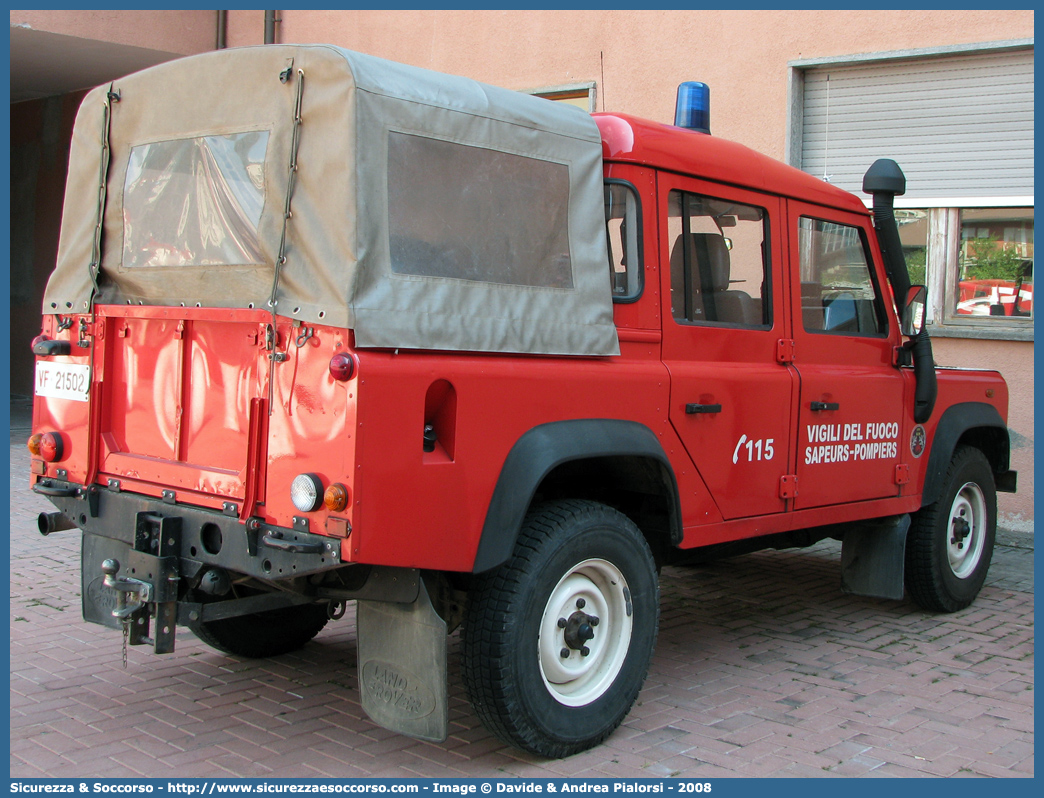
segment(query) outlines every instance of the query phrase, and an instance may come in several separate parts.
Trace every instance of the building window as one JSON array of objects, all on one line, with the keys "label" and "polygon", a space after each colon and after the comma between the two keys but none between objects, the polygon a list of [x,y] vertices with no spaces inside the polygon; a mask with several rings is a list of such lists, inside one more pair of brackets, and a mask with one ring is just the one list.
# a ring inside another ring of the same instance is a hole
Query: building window
[{"label": "building window", "polygon": [[957,284],[951,313],[957,317],[982,317],[1004,322],[1032,318],[1033,208],[991,208],[987,209],[963,209],[959,212],[960,224],[960,239],[957,260]]},{"label": "building window", "polygon": [[596,82],[585,82],[581,83],[553,86],[529,90],[522,92],[558,102],[573,105],[589,113],[593,113],[596,109]]},{"label": "building window", "polygon": [[907,192],[896,198],[896,216],[912,283],[929,286],[928,319],[936,336],[1032,340],[1034,40],[1024,39],[790,61],[791,120],[788,126],[787,159],[793,165],[860,196],[862,176],[876,157],[894,157],[907,176]]},{"label": "building window", "polygon": [[993,208],[957,208],[897,209],[896,216],[911,283],[927,285],[929,289],[929,321],[937,333],[948,336],[1032,338],[1033,263],[1033,207]]}]

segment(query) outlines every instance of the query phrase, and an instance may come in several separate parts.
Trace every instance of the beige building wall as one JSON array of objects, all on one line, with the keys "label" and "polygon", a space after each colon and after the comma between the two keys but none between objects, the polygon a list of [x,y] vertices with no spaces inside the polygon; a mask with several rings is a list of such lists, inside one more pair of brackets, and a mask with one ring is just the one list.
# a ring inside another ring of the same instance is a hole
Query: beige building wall
[{"label": "beige building wall", "polygon": [[65,10],[11,10],[10,25],[77,38],[186,55],[214,49],[216,45],[216,12],[212,10]]},{"label": "beige building wall", "polygon": [[[1033,11],[421,11],[282,11],[276,35],[279,42],[327,42],[410,64],[466,76],[506,88],[527,89],[578,82],[597,81],[597,110],[622,112],[666,122],[673,121],[676,86],[684,80],[700,80],[711,85],[712,133],[743,143],[776,158],[785,159],[784,143],[788,116],[788,60],[1033,37]],[[229,19],[229,46],[263,42],[263,11],[231,11]]]}]

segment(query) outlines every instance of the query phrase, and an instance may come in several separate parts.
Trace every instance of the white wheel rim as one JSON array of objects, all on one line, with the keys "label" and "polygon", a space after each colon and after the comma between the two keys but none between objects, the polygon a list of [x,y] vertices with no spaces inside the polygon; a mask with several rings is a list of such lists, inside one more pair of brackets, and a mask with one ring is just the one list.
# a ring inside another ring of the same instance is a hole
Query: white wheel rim
[{"label": "white wheel rim", "polygon": [[[541,619],[538,643],[540,670],[546,688],[559,703],[569,706],[584,706],[598,699],[609,689],[624,664],[632,634],[632,615],[629,589],[621,571],[610,562],[600,559],[587,559],[570,568],[550,594]],[[589,652],[584,656],[574,635],[567,639],[567,630],[560,627],[559,620],[582,622],[583,616],[598,618],[596,625],[588,624],[594,636],[582,642]]]},{"label": "white wheel rim", "polygon": [[968,578],[975,570],[981,559],[985,542],[987,518],[985,498],[981,489],[976,483],[970,482],[964,484],[956,495],[951,506],[947,527],[947,553],[949,565],[955,576],[962,579]]}]

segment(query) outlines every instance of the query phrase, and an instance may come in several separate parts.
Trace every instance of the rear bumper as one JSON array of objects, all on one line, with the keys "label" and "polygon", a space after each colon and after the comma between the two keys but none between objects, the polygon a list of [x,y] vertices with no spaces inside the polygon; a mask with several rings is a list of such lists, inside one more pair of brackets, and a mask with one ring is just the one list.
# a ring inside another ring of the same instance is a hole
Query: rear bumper
[{"label": "rear bumper", "polygon": [[[245,575],[270,582],[315,574],[340,567],[340,539],[267,525],[254,518],[242,524],[236,516],[185,505],[173,504],[136,494],[47,480],[34,485],[35,491],[48,497],[62,513],[84,531],[81,560],[82,608],[85,620],[120,629],[126,619],[131,644],[153,643],[158,654],[173,651],[175,625],[187,622],[183,610],[199,610],[199,606],[185,602],[187,592],[208,569],[220,569],[232,575]],[[255,597],[260,606],[240,608],[245,612],[316,599],[282,592],[268,597]]]},{"label": "rear bumper", "polygon": [[170,503],[143,495],[91,486],[85,487],[53,480],[43,480],[33,488],[48,498],[86,534],[111,539],[149,554],[156,553],[141,546],[146,544],[135,537],[141,535],[141,517],[164,519],[171,529],[177,528],[178,541],[170,555],[180,558],[183,576],[193,574],[206,566],[218,567],[237,573],[267,580],[287,579],[329,570],[340,566],[340,539],[264,524],[258,518],[241,523],[237,516],[183,504]]}]

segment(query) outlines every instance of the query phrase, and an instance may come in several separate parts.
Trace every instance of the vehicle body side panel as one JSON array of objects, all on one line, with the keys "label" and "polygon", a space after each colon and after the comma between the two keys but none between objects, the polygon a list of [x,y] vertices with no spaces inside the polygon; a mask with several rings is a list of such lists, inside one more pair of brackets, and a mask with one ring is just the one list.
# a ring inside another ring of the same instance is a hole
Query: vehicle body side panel
[{"label": "vehicle body side panel", "polygon": [[[685,454],[666,421],[669,381],[660,360],[542,358],[525,361],[513,357],[449,356],[437,359],[417,353],[361,352],[360,359],[355,524],[342,556],[356,562],[470,572],[495,486],[511,449],[527,432],[543,424],[580,419],[626,419],[648,428],[661,443],[690,509],[703,507],[707,518],[714,519],[713,505],[693,469],[686,467]],[[433,383],[450,382],[457,400],[452,440],[441,435],[434,452],[422,451],[426,396]]]}]

